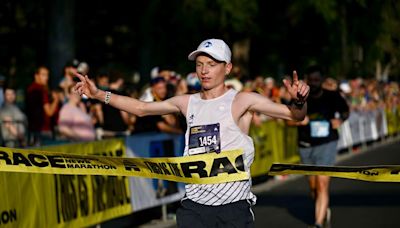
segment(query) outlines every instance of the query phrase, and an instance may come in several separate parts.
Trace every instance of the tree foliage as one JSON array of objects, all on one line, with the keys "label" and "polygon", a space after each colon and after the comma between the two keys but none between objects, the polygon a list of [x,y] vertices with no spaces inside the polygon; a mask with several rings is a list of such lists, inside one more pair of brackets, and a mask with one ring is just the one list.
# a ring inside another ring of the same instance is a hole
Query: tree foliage
[{"label": "tree foliage", "polygon": [[[93,71],[107,65],[140,71],[145,79],[153,66],[163,65],[184,74],[193,70],[193,64],[187,60],[187,54],[195,48],[201,40],[211,37],[224,39],[231,45],[248,39],[249,53],[248,76],[253,77],[260,74],[273,76],[278,78],[294,69],[302,73],[309,64],[320,64],[325,68],[328,75],[338,77],[370,76],[375,74],[377,63],[387,68],[392,78],[399,78],[400,71],[398,62],[400,57],[400,2],[395,0],[370,1],[360,0],[296,0],[292,1],[234,0],[184,0],[164,1],[160,0],[116,1],[76,1],[74,13],[76,17],[74,22],[76,58],[90,62]],[[33,67],[43,63],[48,64],[54,56],[50,56],[48,44],[50,32],[49,0],[40,0],[33,2],[4,0],[0,4],[0,73],[24,81],[30,80]]]}]

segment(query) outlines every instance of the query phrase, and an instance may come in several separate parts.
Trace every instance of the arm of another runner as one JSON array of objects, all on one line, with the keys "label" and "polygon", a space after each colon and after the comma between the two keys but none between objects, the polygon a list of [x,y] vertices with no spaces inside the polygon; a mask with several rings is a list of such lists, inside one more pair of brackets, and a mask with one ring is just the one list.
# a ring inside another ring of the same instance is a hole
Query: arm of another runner
[{"label": "arm of another runner", "polygon": [[[144,102],[137,99],[125,96],[115,94],[111,94],[107,103],[118,109],[128,112],[137,116],[156,115],[161,115],[173,113],[180,112],[180,105],[182,98],[178,97],[174,97],[164,101],[158,102]],[[105,103],[106,97],[106,91],[101,90],[97,88],[93,81],[89,79],[87,75],[85,76],[78,74],[75,75],[81,80],[75,86],[75,91],[79,93],[80,95],[84,94],[90,98],[99,100]]]},{"label": "arm of another runner", "polygon": [[249,110],[251,111],[260,112],[271,117],[285,119],[290,120],[301,121],[305,118],[307,111],[307,105],[306,100],[309,94],[309,86],[302,81],[298,80],[297,72],[295,70],[293,73],[293,83],[286,79],[283,81],[286,88],[290,95],[292,100],[290,105],[286,105],[275,103],[266,97],[258,94],[252,93],[252,97],[248,99],[251,103]]}]

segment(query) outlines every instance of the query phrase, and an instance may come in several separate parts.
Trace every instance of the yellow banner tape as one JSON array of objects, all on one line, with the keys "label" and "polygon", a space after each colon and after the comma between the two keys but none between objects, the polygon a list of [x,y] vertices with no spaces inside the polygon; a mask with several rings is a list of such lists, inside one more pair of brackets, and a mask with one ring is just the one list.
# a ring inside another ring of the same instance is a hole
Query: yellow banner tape
[{"label": "yellow banner tape", "polygon": [[21,172],[36,173],[59,174],[90,175],[134,176],[140,177],[153,178],[180,182],[202,184],[210,184],[245,180],[250,178],[249,172],[245,172],[242,153],[242,150],[225,151],[218,154],[214,153],[180,157],[160,158],[129,158],[109,157],[89,155],[80,155],[54,152],[42,151],[27,149],[19,149],[0,147],[0,171],[7,172]]},{"label": "yellow banner tape", "polygon": [[372,166],[356,166],[352,167],[334,166],[319,166],[296,164],[273,164],[270,169],[268,175],[285,175],[289,174],[312,175],[323,175],[327,176],[343,178],[377,182],[400,182],[400,165]]}]

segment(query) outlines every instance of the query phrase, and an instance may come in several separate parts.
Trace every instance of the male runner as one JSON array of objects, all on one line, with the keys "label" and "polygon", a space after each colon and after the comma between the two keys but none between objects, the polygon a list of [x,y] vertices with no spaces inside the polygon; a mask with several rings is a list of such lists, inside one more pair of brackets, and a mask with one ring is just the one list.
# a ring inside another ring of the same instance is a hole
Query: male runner
[{"label": "male runner", "polygon": [[[100,100],[117,108],[131,113],[138,116],[153,115],[163,115],[177,112],[181,112],[186,118],[188,126],[185,137],[185,147],[184,156],[188,156],[203,153],[219,152],[232,149],[243,149],[244,153],[245,168],[249,173],[251,164],[254,158],[254,145],[252,140],[248,135],[251,120],[254,112],[259,112],[272,117],[300,121],[304,119],[307,109],[306,101],[309,91],[309,86],[298,80],[297,72],[293,71],[293,82],[284,79],[284,83],[292,98],[292,104],[288,106],[272,102],[270,99],[259,94],[250,92],[238,92],[225,86],[224,82],[226,77],[230,72],[232,68],[230,47],[222,40],[218,39],[209,39],[202,42],[195,51],[189,54],[188,59],[196,62],[196,72],[203,89],[197,94],[176,96],[161,102],[142,102],[133,98],[114,94],[98,89],[95,85],[87,76],[77,75],[81,81],[74,87],[78,93]],[[254,217],[250,207],[256,203],[256,196],[250,191],[251,184],[250,180],[223,183],[219,184],[186,184],[186,195],[182,200],[182,204],[177,213],[177,222],[179,227],[254,227]]]},{"label": "male runner", "polygon": [[[303,164],[323,166],[331,166],[335,164],[337,152],[337,145],[339,136],[338,132],[339,126],[349,117],[349,108],[345,100],[338,91],[330,91],[322,88],[322,84],[324,80],[320,67],[316,66],[311,66],[306,71],[307,82],[310,86],[310,95],[308,99],[308,111],[305,120],[297,123],[298,127],[298,141],[300,157]],[[329,206],[329,194],[330,176],[316,175],[318,176],[309,176],[309,184],[312,196],[315,206],[315,223],[314,227],[330,227],[331,212]]]}]

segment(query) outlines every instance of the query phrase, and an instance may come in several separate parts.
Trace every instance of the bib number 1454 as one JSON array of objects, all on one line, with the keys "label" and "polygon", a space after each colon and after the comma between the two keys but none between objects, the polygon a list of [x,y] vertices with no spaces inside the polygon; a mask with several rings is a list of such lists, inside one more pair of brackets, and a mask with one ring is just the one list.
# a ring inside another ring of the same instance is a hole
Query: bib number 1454
[{"label": "bib number 1454", "polygon": [[200,146],[206,146],[215,145],[217,144],[217,140],[216,135],[212,135],[214,136],[206,136],[200,137],[198,138]]}]

